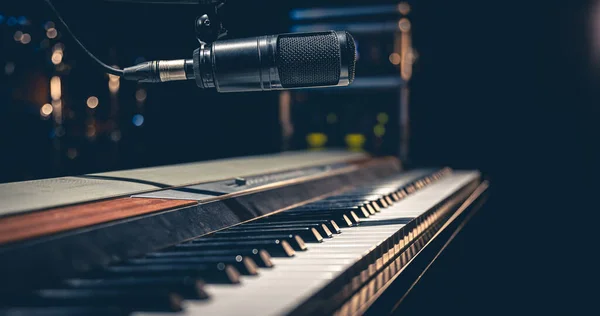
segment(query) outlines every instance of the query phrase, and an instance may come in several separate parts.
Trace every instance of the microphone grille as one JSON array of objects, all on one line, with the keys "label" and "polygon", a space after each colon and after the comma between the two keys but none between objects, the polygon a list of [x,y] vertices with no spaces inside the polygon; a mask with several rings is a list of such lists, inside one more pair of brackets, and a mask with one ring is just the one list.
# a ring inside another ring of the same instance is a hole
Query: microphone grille
[{"label": "microphone grille", "polygon": [[346,32],[345,33],[346,37],[346,41],[347,47],[345,48],[348,53],[344,56],[348,59],[344,61],[343,60],[344,64],[348,65],[348,78],[350,83],[352,83],[355,77],[356,52],[356,44],[353,37],[350,33]]},{"label": "microphone grille", "polygon": [[277,52],[275,58],[275,64],[277,67],[282,87],[287,88],[318,86],[335,85],[339,82],[341,69],[340,58],[341,60],[340,46],[335,32],[329,32],[325,33],[293,34],[279,36],[277,42]]}]

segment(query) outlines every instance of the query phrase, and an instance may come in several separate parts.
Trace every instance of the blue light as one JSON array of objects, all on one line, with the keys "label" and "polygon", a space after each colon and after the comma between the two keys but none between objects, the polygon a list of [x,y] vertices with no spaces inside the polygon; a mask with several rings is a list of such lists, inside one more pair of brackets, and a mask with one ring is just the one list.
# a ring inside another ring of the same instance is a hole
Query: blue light
[{"label": "blue light", "polygon": [[139,114],[137,114],[133,116],[132,121],[133,124],[138,127],[142,125],[144,123],[144,119],[143,115]]},{"label": "blue light", "polygon": [[134,61],[134,64],[139,64],[144,62],[147,60],[142,56],[137,57]]},{"label": "blue light", "polygon": [[3,15],[0,14],[0,23],[3,23],[4,19],[5,19]]},{"label": "blue light", "polygon": [[23,25],[29,25],[29,23],[28,19],[24,16],[20,16],[18,19],[18,24]]},{"label": "blue light", "polygon": [[8,18],[6,23],[7,23],[8,26],[15,26],[17,24],[17,20],[16,18],[11,16],[11,17]]},{"label": "blue light", "polygon": [[343,7],[314,8],[304,9],[298,9],[290,11],[290,17],[294,20],[300,20],[319,19],[344,17],[363,16],[385,14],[398,14],[398,5],[375,5],[373,6],[365,6]]},{"label": "blue light", "polygon": [[356,33],[369,34],[385,32],[393,32],[398,30],[398,22],[355,22],[351,23],[331,23],[296,25],[291,26],[291,32],[316,32],[334,30],[336,31],[345,30],[351,33]]}]

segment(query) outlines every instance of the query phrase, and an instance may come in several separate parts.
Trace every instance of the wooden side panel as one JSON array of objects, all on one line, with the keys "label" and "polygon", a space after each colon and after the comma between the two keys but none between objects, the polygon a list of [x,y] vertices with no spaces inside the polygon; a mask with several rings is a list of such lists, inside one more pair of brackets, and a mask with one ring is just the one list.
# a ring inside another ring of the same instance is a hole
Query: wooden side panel
[{"label": "wooden side panel", "polygon": [[161,199],[131,198],[127,197],[60,208],[14,216],[0,218],[0,244],[8,243],[88,226],[125,218],[196,204],[198,201]]}]

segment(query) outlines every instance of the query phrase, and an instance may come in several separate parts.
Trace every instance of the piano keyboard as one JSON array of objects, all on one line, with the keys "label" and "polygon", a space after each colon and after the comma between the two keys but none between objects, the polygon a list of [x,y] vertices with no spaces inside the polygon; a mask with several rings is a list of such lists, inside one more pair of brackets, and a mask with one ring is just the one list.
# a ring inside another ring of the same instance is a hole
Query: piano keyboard
[{"label": "piano keyboard", "polygon": [[480,173],[473,171],[453,171],[447,168],[438,171],[418,170],[394,174],[368,185],[364,185],[214,232],[210,234],[84,273],[76,277],[63,279],[33,291],[0,294],[0,315],[111,315],[115,314],[152,315],[263,315],[326,314],[347,315],[360,314],[448,223],[459,214],[464,204],[480,184]]}]

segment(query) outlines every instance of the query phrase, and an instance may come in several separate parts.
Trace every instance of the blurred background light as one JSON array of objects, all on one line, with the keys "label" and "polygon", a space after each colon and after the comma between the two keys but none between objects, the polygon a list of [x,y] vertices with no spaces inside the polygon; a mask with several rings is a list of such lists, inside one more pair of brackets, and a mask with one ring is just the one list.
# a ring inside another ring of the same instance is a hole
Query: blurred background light
[{"label": "blurred background light", "polygon": [[327,143],[328,139],[327,135],[326,135],[322,133],[311,133],[306,136],[306,140],[310,148],[316,148],[323,147]]},{"label": "blurred background light", "polygon": [[388,114],[382,112],[377,114],[377,121],[382,124],[386,124],[388,122],[389,118]]},{"label": "blurred background light", "polygon": [[375,125],[373,130],[376,137],[382,137],[385,133],[386,129],[385,128],[382,124],[378,124],[376,125]]},{"label": "blurred background light", "polygon": [[334,113],[329,113],[327,116],[326,121],[327,119],[327,123],[332,124],[336,123],[338,119],[337,115]]},{"label": "blurred background light", "polygon": [[73,159],[77,158],[78,154],[78,150],[75,148],[69,148],[67,151],[67,156],[69,159]]},{"label": "blurred background light", "polygon": [[140,114],[137,114],[133,116],[132,121],[133,125],[137,126],[138,127],[142,126],[144,123],[144,116]]},{"label": "blurred background light", "polygon": [[21,43],[23,44],[27,44],[31,42],[31,35],[28,33],[24,33],[20,40]]},{"label": "blurred background light", "polygon": [[403,18],[399,20],[398,25],[399,30],[403,32],[409,32],[411,28],[411,24],[409,20],[407,18]]},{"label": "blurred background light", "polygon": [[358,149],[362,148],[366,141],[365,135],[354,133],[352,134],[347,134],[345,137],[345,142],[348,148],[353,149]]},{"label": "blurred background light", "polygon": [[96,136],[96,128],[95,123],[90,123],[92,124],[88,124],[86,128],[86,137],[89,138],[95,138]]},{"label": "blurred background light", "polygon": [[399,12],[404,15],[407,15],[410,11],[410,5],[406,2],[401,2],[403,3],[399,3],[397,7]]},{"label": "blurred background light", "polygon": [[15,69],[15,64],[12,62],[8,62],[5,64],[4,71],[6,75],[12,75]]},{"label": "blurred background light", "polygon": [[43,105],[40,110],[40,114],[44,117],[48,117],[53,111],[53,108],[51,104],[47,103]]},{"label": "blurred background light", "polygon": [[56,29],[52,27],[53,28],[49,28],[46,32],[46,36],[51,39],[53,39],[57,37],[58,33]]},{"label": "blurred background light", "polygon": [[17,19],[17,23],[20,25],[25,26],[30,24],[30,22],[25,16],[21,16]]},{"label": "blurred background light", "polygon": [[110,74],[108,74],[109,81],[108,82],[109,92],[110,90],[111,94],[115,94],[119,91],[120,85],[120,77]]},{"label": "blurred background light", "polygon": [[60,64],[62,62],[63,56],[62,51],[56,51],[52,54],[51,59],[52,63],[56,65]]},{"label": "blurred background light", "polygon": [[401,61],[401,56],[397,53],[394,52],[389,55],[389,59],[392,64],[395,65],[399,65]]},{"label": "blurred background light", "polygon": [[23,34],[23,32],[19,30],[18,30],[14,33],[13,38],[14,40],[18,42],[20,42],[22,38]]},{"label": "blurred background light", "polygon": [[86,104],[88,108],[92,109],[96,108],[99,104],[99,101],[97,97],[95,96],[91,96],[86,100]]},{"label": "blurred background light", "polygon": [[59,76],[53,76],[50,81],[50,93],[52,100],[58,100],[61,98],[62,94],[61,80]]},{"label": "blurred background light", "polygon": [[11,26],[15,26],[17,24],[17,20],[16,18],[11,16],[10,18],[9,16],[6,22],[7,25],[13,27]]},{"label": "blurred background light", "polygon": [[110,137],[113,142],[119,142],[122,136],[120,131],[118,130],[116,130],[111,132]]},{"label": "blurred background light", "polygon": [[147,93],[145,89],[138,89],[135,94],[135,97],[138,102],[143,102],[145,101],[147,97]]}]

